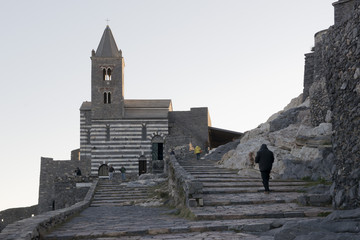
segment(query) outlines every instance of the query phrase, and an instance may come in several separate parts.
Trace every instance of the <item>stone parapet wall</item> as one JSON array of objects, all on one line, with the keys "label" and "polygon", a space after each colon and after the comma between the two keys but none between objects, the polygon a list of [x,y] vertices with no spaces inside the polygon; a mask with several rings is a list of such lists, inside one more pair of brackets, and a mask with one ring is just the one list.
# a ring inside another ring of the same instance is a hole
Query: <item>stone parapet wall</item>
[{"label": "stone parapet wall", "polygon": [[169,182],[170,195],[174,198],[176,206],[194,207],[203,205],[203,184],[198,180],[197,180],[182,167],[177,161],[174,155],[170,155],[170,157],[167,163],[167,170]]},{"label": "stone parapet wall", "polygon": [[18,221],[22,219],[31,217],[37,215],[37,210],[38,206],[36,205],[33,206],[20,208],[13,208],[4,210],[0,212],[0,232],[9,224],[14,223],[12,222]]},{"label": "stone parapet wall", "polygon": [[86,177],[84,178],[74,177],[74,171],[78,166],[81,170],[83,176],[88,176],[90,173],[90,161],[68,160],[54,160],[51,158],[47,158],[41,157],[41,165],[40,178],[39,191],[38,212],[41,213],[72,205],[73,204],[84,196],[83,189],[76,189],[76,182],[90,181]]},{"label": "stone parapet wall", "polygon": [[33,239],[42,239],[42,235],[68,219],[78,213],[90,206],[91,201],[94,195],[98,180],[95,180],[92,184],[85,197],[83,201],[77,203],[69,207],[53,211],[46,212],[36,216],[29,218],[24,219],[8,225],[0,234],[0,239],[10,239],[26,240]]},{"label": "stone parapet wall", "polygon": [[[315,54],[317,65],[316,70],[317,80],[317,87],[312,86],[314,89],[312,104],[316,103],[325,102],[329,106],[327,110],[331,110],[332,114],[331,120],[333,129],[333,134],[332,138],[333,148],[336,158],[336,163],[333,169],[333,179],[332,192],[334,201],[333,202],[334,208],[355,208],[360,206],[360,186],[359,182],[360,176],[360,143],[359,139],[360,133],[360,43],[360,10],[357,2],[355,6],[356,11],[347,13],[349,21],[337,22],[335,26],[330,27],[320,43],[316,45]],[[312,114],[315,115],[315,121],[319,121],[319,117],[323,118],[325,113],[325,108],[313,108]],[[327,96],[323,98],[325,92]]]}]

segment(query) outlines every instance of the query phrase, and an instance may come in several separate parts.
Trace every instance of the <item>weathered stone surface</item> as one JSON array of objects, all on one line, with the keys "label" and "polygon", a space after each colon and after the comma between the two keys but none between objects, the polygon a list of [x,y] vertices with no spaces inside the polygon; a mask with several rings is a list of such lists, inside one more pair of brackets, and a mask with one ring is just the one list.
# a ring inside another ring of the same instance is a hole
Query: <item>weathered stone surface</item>
[{"label": "weathered stone surface", "polygon": [[222,145],[216,148],[217,149],[213,149],[208,153],[210,154],[205,155],[204,159],[213,160],[217,160],[217,161],[221,159],[232,150],[236,149],[236,148],[240,141],[240,139],[238,139],[223,145]]},{"label": "weathered stone surface", "polygon": [[[331,170],[333,166],[334,157],[331,152],[331,145],[332,123],[323,123],[315,127],[311,126],[310,121],[309,100],[303,103],[300,101],[302,94],[298,97],[282,111],[270,117],[268,121],[257,128],[245,133],[235,151],[230,151],[224,155],[222,159],[219,163],[222,167],[238,169],[241,176],[255,176],[258,166],[254,164],[253,160],[262,143],[268,144],[269,149],[273,151],[275,156],[275,161],[273,165],[272,174],[272,178],[291,179],[297,179],[307,177],[315,180],[320,178],[331,179]],[[302,103],[296,106],[295,103]]]},{"label": "weathered stone surface", "polygon": [[306,194],[308,195],[304,195],[298,198],[298,202],[302,205],[307,206],[327,206],[331,205],[332,201],[332,198],[330,194]]},{"label": "weathered stone surface", "polygon": [[288,223],[284,225],[278,233],[276,233],[274,239],[277,240],[282,240],[286,239],[290,240],[307,239],[315,240],[322,239],[360,239],[360,208],[349,211],[335,211],[325,218],[325,219],[307,220],[300,221],[296,223]]},{"label": "weathered stone surface", "polygon": [[275,119],[271,121],[270,122],[270,132],[278,131],[287,127],[292,124],[299,122],[298,116],[300,112],[306,110],[306,107],[298,107],[296,108],[292,108],[282,113]]}]

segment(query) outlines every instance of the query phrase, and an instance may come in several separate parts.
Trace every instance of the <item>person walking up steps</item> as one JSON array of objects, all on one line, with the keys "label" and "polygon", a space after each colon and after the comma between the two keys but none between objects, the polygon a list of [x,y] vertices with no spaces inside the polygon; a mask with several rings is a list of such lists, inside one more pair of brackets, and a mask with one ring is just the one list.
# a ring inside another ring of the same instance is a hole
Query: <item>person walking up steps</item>
[{"label": "person walking up steps", "polygon": [[274,161],[274,157],[273,152],[268,149],[266,144],[262,144],[255,158],[255,163],[258,163],[261,174],[262,179],[263,181],[263,185],[265,189],[265,194],[269,194],[270,191],[269,186],[270,173],[272,168],[272,165]]}]

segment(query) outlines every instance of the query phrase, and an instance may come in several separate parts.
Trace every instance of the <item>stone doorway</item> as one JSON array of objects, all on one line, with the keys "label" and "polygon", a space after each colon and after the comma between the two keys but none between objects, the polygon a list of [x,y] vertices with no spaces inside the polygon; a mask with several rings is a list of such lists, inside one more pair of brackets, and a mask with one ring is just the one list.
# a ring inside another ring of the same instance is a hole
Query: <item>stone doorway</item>
[{"label": "stone doorway", "polygon": [[163,160],[163,149],[164,141],[162,137],[160,136],[155,136],[152,140],[152,160]]},{"label": "stone doorway", "polygon": [[161,136],[157,135],[152,139],[152,172],[155,173],[162,173],[164,168],[164,162],[163,158],[164,154],[163,155],[164,147],[164,140]]},{"label": "stone doorway", "polygon": [[107,164],[103,164],[99,167],[98,172],[99,179],[100,178],[104,178],[106,177],[107,179],[108,175],[108,170],[109,168]]},{"label": "stone doorway", "polygon": [[147,171],[147,164],[145,156],[141,156],[139,159],[139,177],[141,174],[145,174]]}]

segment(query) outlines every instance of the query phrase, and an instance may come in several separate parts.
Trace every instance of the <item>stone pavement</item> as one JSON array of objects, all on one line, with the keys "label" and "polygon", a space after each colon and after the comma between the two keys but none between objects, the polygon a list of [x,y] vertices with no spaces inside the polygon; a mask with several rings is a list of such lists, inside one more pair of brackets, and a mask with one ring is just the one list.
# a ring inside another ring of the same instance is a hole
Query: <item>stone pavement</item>
[{"label": "stone pavement", "polygon": [[[191,239],[206,235],[204,231],[215,239],[272,239],[267,236],[263,237],[249,234],[239,234],[238,231],[253,232],[263,232],[282,225],[286,222],[294,221],[292,219],[283,219],[279,221],[275,219],[249,219],[221,221],[193,221],[177,217],[173,214],[174,210],[163,207],[122,206],[103,206],[101,207],[90,207],[82,212],[77,216],[48,234],[44,239],[96,239],[116,237],[117,240],[122,237],[125,239],[174,239],[173,236],[187,236]],[[205,234],[201,235],[202,231]]]},{"label": "stone pavement", "polygon": [[296,204],[296,200],[304,186],[302,181],[270,181],[272,192],[268,195],[263,194],[262,185],[260,179],[241,178],[235,171],[217,167],[213,161],[201,161],[190,161],[181,163],[184,168],[204,184],[204,207],[190,208],[195,216],[195,220],[181,218],[176,215],[175,210],[164,207],[141,206],[146,200],[148,192],[145,186],[141,187],[121,184],[116,182],[102,181],[100,183],[91,206],[72,219],[46,235],[43,239],[241,239],[250,240],[254,239],[267,240],[274,239],[274,233],[286,223],[295,222],[310,218],[317,219],[318,213],[331,212],[330,208],[301,207]]}]

